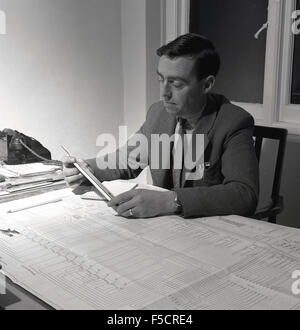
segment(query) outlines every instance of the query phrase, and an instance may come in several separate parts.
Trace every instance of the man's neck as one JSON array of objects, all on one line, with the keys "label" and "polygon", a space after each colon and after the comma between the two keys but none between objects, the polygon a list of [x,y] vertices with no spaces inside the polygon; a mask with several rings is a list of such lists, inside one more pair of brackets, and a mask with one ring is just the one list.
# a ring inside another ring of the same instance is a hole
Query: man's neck
[{"label": "man's neck", "polygon": [[207,103],[207,96],[205,100],[205,101],[202,107],[201,106],[201,110],[192,115],[188,117],[184,118],[187,122],[188,123],[188,127],[192,128],[190,129],[195,129],[199,121],[202,116],[203,112],[206,107]]}]

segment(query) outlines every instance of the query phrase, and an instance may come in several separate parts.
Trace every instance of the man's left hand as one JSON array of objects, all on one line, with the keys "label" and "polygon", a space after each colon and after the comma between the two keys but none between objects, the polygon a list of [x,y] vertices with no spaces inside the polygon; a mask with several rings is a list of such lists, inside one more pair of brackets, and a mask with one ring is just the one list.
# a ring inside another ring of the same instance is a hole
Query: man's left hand
[{"label": "man's left hand", "polygon": [[137,189],[126,192],[115,197],[109,202],[108,201],[108,206],[113,208],[118,214],[124,217],[128,218],[132,217],[137,218],[147,218],[170,214],[174,214],[176,210],[174,199],[175,195],[173,191],[169,191],[163,192],[141,189]]}]

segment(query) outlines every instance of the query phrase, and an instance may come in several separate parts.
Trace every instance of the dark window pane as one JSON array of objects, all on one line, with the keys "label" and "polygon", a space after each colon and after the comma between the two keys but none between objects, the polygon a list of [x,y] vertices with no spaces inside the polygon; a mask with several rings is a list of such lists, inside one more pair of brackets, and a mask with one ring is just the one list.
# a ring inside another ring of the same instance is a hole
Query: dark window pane
[{"label": "dark window pane", "polygon": [[[294,104],[300,104],[300,34],[296,34],[295,37],[294,53],[293,68],[292,88],[291,103]],[[297,10],[300,10],[300,0],[297,0]],[[298,15],[297,21],[299,20],[299,16]]]},{"label": "dark window pane", "polygon": [[215,86],[215,91],[223,94],[234,101],[254,103],[263,103],[265,59],[266,41],[266,29],[260,34],[258,40],[253,37],[256,33],[267,20],[267,16],[268,0],[191,0],[190,23],[190,31],[201,34],[209,38],[215,45],[220,55],[221,59],[222,67]]}]

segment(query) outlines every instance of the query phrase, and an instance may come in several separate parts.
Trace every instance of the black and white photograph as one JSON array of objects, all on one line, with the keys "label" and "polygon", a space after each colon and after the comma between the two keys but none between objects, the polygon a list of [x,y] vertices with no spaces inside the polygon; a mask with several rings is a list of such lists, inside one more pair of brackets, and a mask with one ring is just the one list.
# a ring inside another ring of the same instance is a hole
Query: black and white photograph
[{"label": "black and white photograph", "polygon": [[0,310],[97,310],[103,313],[99,324],[103,328],[200,328],[201,310],[300,310],[300,0],[0,0]]}]

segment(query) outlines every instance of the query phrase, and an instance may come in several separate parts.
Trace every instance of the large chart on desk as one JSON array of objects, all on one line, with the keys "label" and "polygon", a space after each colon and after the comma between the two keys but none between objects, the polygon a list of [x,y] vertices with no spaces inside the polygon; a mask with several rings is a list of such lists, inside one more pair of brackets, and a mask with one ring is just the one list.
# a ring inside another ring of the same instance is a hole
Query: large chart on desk
[{"label": "large chart on desk", "polygon": [[300,309],[300,299],[291,292],[293,271],[300,268],[300,231],[236,217],[221,217],[192,220],[185,220],[178,217],[163,217],[154,219],[136,220],[119,218],[104,202],[83,200],[73,194],[57,204],[44,206],[12,214],[0,213],[0,224],[13,226],[21,234],[10,237],[1,234],[0,244],[1,262],[6,273],[18,283],[54,307],[60,309],[257,309]]}]

